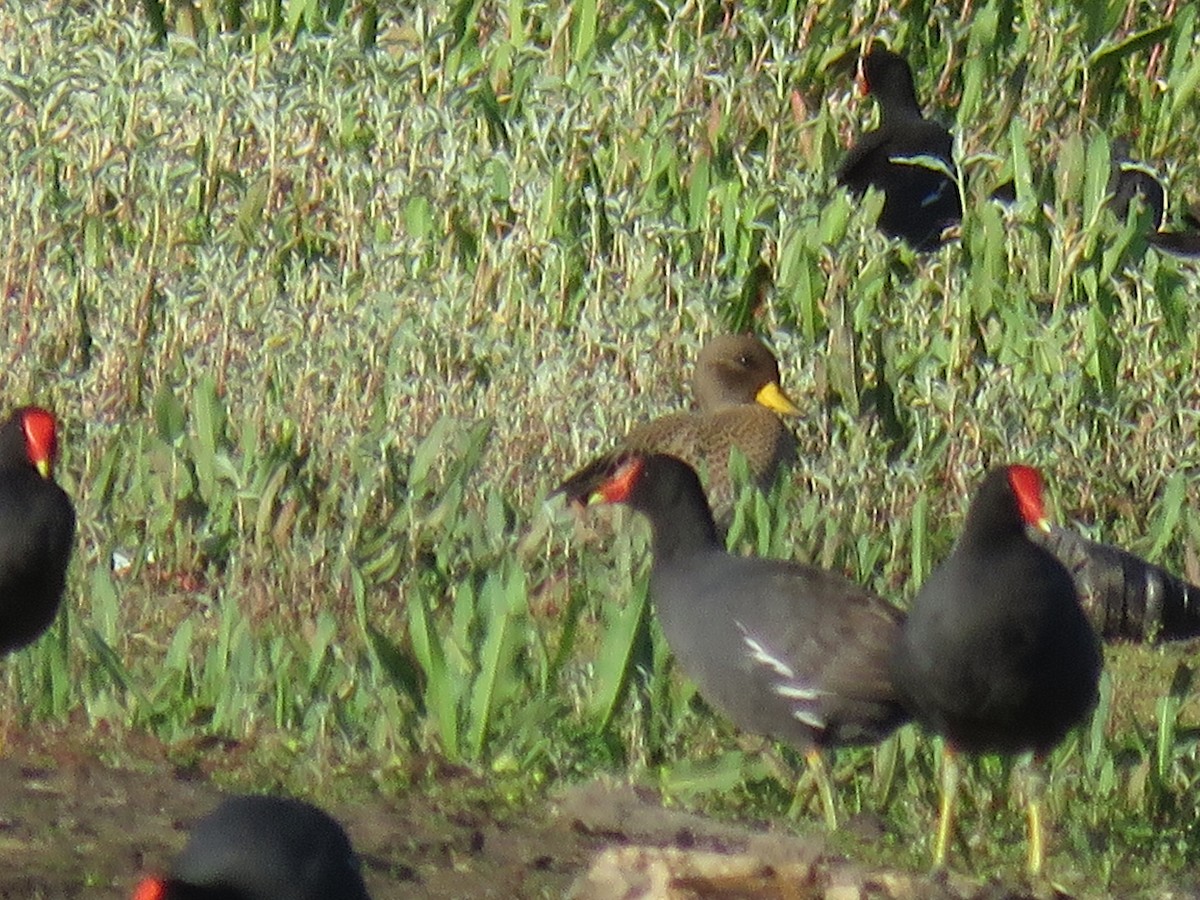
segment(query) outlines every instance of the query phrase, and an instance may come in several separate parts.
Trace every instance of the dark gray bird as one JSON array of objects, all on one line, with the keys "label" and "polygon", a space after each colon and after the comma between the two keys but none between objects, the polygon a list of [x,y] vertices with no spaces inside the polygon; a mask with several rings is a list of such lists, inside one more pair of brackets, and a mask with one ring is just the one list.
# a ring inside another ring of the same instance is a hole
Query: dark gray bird
[{"label": "dark gray bird", "polygon": [[583,479],[576,475],[557,489],[570,499],[625,504],[648,518],[652,532],[651,596],[666,640],[684,672],[696,682],[703,697],[741,729],[781,740],[803,750],[816,778],[828,824],[837,825],[832,793],[820,751],[826,747],[877,743],[909,718],[892,684],[888,666],[901,632],[902,613],[864,588],[834,573],[797,562],[730,555],[720,540],[696,472],[684,462],[668,455],[629,453]]},{"label": "dark gray bird", "polygon": [[342,827],[323,810],[295,798],[246,795],[230,797],[194,825],[186,845],[174,862],[167,877],[146,877],[135,891],[133,900],[370,900],[360,872],[358,860]]},{"label": "dark gray bird", "polygon": [[1028,529],[1030,538],[1054,554],[1072,576],[1082,607],[1099,635],[1106,641],[1158,642],[1190,639],[1200,635],[1200,588],[1123,549],[1094,541],[1062,528],[1050,526],[1049,530]]}]

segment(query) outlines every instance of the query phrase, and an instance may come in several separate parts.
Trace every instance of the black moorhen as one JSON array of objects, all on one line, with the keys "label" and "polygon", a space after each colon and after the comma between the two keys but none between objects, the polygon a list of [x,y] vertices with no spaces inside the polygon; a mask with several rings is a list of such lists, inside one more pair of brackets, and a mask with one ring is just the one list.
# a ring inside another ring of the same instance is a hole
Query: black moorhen
[{"label": "black moorhen", "polygon": [[172,864],[169,876],[145,878],[134,892],[133,900],[370,900],[356,858],[344,829],[325,812],[306,802],[293,798],[246,795],[227,798],[215,810],[195,823],[185,847]]},{"label": "black moorhen", "polygon": [[1074,582],[1082,607],[1099,635],[1106,641],[1164,642],[1190,639],[1200,635],[1200,586],[1195,585],[1121,548],[1093,541],[1066,529],[1051,526],[1048,530],[1027,528],[1030,538],[1050,551],[1066,567]]},{"label": "black moorhen", "polygon": [[0,656],[34,642],[53,623],[63,595],[75,531],[75,512],[70,498],[53,479],[53,469],[58,457],[57,422],[53,414],[39,407],[29,406],[15,410],[0,426]]},{"label": "black moorhen", "polygon": [[[1188,227],[1184,230],[1166,229],[1168,198],[1166,187],[1160,175],[1150,166],[1121,155],[1115,162],[1110,180],[1108,206],[1119,220],[1124,220],[1135,197],[1140,197],[1143,206],[1149,210],[1151,227],[1146,234],[1146,241],[1160,251],[1182,257],[1200,257],[1200,222],[1191,210],[1185,212],[1184,218]],[[1123,145],[1117,147],[1123,153]]]},{"label": "black moorhen", "polygon": [[[1016,754],[1029,751],[1042,758],[1089,715],[1095,704],[1102,661],[1097,635],[1081,608],[1070,574],[1051,553],[1028,539],[1026,525],[1046,527],[1042,479],[1036,468],[1012,464],[988,472],[970,505],[963,531],[949,557],[933,572],[914,600],[892,663],[894,684],[917,720],[945,739],[942,798],[934,854],[935,867],[944,867],[958,775],[955,753]],[[1044,855],[1041,821],[1041,790],[1033,790],[1029,804],[1029,874],[1040,875]]]},{"label": "black moorhen", "polygon": [[[1192,209],[1182,214],[1187,227],[1181,231],[1166,228],[1168,197],[1165,184],[1157,172],[1147,164],[1129,158],[1127,147],[1123,141],[1114,141],[1113,150],[1115,154],[1108,186],[1107,208],[1120,220],[1126,220],[1135,196],[1149,213],[1149,228],[1144,235],[1147,243],[1162,252],[1185,258],[1200,256],[1200,216]],[[1012,180],[1005,182],[992,192],[990,198],[1007,206],[1016,202],[1016,186]]]},{"label": "black moorhen", "polygon": [[1109,195],[1107,206],[1119,220],[1125,220],[1135,197],[1139,198],[1144,207],[1149,211],[1152,231],[1160,230],[1164,224],[1167,205],[1166,189],[1156,173],[1147,166],[1127,159],[1115,159],[1108,188]]},{"label": "black moorhen", "polygon": [[863,135],[842,160],[836,172],[837,182],[859,197],[872,185],[886,196],[877,224],[887,236],[903,238],[915,251],[935,251],[942,243],[942,231],[962,220],[962,202],[958,175],[953,159],[953,139],[947,128],[924,117],[918,104],[912,73],[907,61],[898,54],[876,45],[860,60],[860,88],[877,99],[880,109],[880,127]]}]

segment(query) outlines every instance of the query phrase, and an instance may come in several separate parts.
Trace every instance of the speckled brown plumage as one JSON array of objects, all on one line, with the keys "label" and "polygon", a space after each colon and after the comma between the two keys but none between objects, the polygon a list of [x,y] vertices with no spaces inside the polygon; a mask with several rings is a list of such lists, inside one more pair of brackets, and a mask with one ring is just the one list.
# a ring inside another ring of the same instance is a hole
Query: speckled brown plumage
[{"label": "speckled brown plumage", "polygon": [[727,335],[714,338],[702,350],[697,361],[693,387],[699,410],[666,415],[634,428],[615,449],[576,472],[567,482],[589,480],[596,471],[609,468],[613,459],[628,452],[661,453],[677,457],[704,474],[708,493],[720,519],[732,509],[734,494],[728,463],[735,446],[745,458],[749,473],[762,489],[769,489],[781,468],[795,461],[796,440],[779,416],[799,412],[781,389],[778,362],[769,349],[753,335]]}]

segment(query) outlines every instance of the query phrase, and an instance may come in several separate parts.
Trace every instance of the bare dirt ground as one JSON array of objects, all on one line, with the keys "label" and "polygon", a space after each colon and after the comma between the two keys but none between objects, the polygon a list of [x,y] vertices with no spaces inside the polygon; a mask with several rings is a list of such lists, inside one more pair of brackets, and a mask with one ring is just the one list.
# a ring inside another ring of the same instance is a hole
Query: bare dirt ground
[{"label": "bare dirt ground", "polygon": [[[347,829],[362,858],[374,900],[397,898],[653,897],[817,900],[1012,898],[1030,896],[1064,896],[1048,886],[1036,891],[968,880],[865,869],[827,850],[823,833],[798,836],[787,830],[727,823],[663,806],[654,793],[615,782],[597,782],[565,788],[532,808],[495,819],[487,812],[453,800],[478,786],[478,775],[448,769],[436,784],[442,803],[425,793],[406,791],[328,807]],[[42,898],[128,898],[141,873],[163,867],[183,845],[189,825],[215,805],[223,793],[207,775],[172,762],[162,746],[148,738],[120,738],[120,763],[64,726],[16,730],[0,759],[0,898],[26,900]]]}]

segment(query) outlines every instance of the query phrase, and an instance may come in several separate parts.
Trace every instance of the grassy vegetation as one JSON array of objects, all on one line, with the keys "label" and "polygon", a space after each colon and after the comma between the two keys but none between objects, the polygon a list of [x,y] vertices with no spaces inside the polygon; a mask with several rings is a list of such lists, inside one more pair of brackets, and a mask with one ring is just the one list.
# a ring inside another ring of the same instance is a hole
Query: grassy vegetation
[{"label": "grassy vegetation", "polygon": [[[1197,8],[1184,3],[1166,23],[1149,3],[984,0],[959,19],[942,3],[688,4],[677,15],[654,3],[405,3],[373,20],[375,4],[286,4],[309,18],[281,21],[279,4],[245,4],[235,31],[202,15],[187,29],[101,1],[4,6],[0,212],[6,233],[0,384],[7,408],[29,399],[54,407],[67,423],[60,479],[77,503],[81,530],[66,612],[40,644],[10,659],[25,716],[149,731],[170,742],[270,732],[383,768],[428,752],[493,771],[520,796],[554,780],[619,769],[744,815],[781,816],[791,797],[673,677],[645,603],[646,537],[641,528],[589,539],[545,495],[559,477],[639,420],[682,404],[690,361],[710,334],[750,323],[768,337],[807,416],[796,426],[804,453],[795,478],[768,500],[747,493],[731,538],[741,547],[834,567],[904,604],[954,540],[971,488],[988,462],[1020,458],[1048,471],[1060,518],[1198,578],[1200,384],[1196,265],[1147,252],[1137,229],[1103,211],[1111,138],[1128,137],[1135,157],[1163,163],[1177,201],[1200,193]],[[1051,870],[1069,884],[1125,893],[1175,880],[1200,850],[1195,697],[1171,650],[1119,649],[1095,725],[1053,756]],[[953,124],[969,174],[962,242],[917,258],[871,228],[877,199],[859,209],[831,184],[838,156],[873,115],[853,101],[850,73],[830,64],[870,33],[885,35],[913,61],[923,102]],[[908,728],[884,748],[837,757],[842,803],[887,817],[881,859],[922,867],[935,804],[933,742]],[[976,873],[1020,871],[1022,823],[1000,761],[983,760],[970,780],[961,823]],[[1019,202],[1008,214],[985,201],[992,185],[1015,175]]]}]

